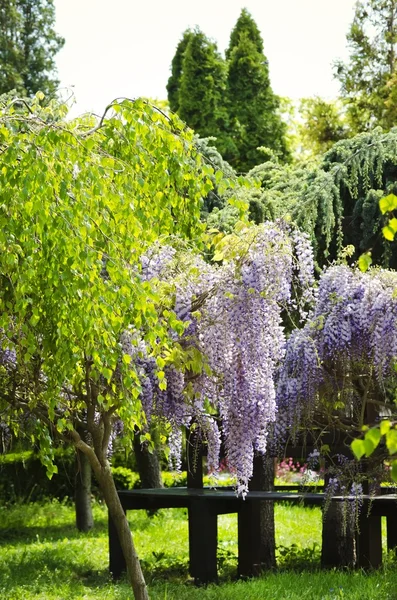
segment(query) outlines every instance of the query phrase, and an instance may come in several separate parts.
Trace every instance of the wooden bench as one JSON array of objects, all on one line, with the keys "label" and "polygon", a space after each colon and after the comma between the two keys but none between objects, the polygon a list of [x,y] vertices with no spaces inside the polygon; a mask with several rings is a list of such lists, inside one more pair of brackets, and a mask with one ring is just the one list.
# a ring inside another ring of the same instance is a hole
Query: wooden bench
[{"label": "wooden bench", "polygon": [[[172,508],[187,508],[189,528],[189,571],[196,583],[209,583],[217,580],[217,517],[221,514],[238,513],[238,576],[251,576],[258,573],[260,540],[260,529],[256,518],[258,502],[268,501],[301,504],[305,506],[322,506],[324,502],[324,493],[281,491],[268,492],[258,491],[250,491],[244,500],[236,496],[235,490],[221,488],[215,489],[170,488],[166,489],[141,489],[118,492],[124,511],[144,509],[149,510]],[[382,495],[372,497],[363,495],[363,505],[360,513],[357,546],[358,565],[364,568],[381,566],[382,558],[381,516],[387,516],[387,541],[389,549],[397,548],[397,494],[389,494],[387,488]],[[109,568],[114,578],[118,578],[125,569],[125,563],[115,527],[109,518]],[[334,496],[331,502],[354,501],[353,497]]]}]

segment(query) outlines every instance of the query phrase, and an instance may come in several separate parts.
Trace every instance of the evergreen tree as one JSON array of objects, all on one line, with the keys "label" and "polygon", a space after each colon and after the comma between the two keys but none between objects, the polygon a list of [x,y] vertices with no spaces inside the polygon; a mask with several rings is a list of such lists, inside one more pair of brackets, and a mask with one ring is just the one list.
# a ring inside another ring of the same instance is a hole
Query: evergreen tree
[{"label": "evergreen tree", "polygon": [[240,35],[245,32],[251,41],[255,44],[256,49],[259,53],[263,53],[264,49],[263,42],[259,28],[247,9],[243,9],[231,33],[230,38],[229,46],[225,51],[226,59],[230,59],[231,50],[239,44]]},{"label": "evergreen tree", "polygon": [[190,40],[194,34],[190,30],[186,30],[183,35],[177,47],[176,52],[172,60],[171,67],[171,75],[168,80],[167,86],[166,86],[168,98],[169,106],[172,111],[177,113],[179,108],[179,97],[180,81],[182,73],[183,59],[185,51]]},{"label": "evergreen tree", "polygon": [[231,35],[230,43],[226,53],[228,60],[228,107],[235,148],[226,154],[225,158],[239,171],[247,171],[259,163],[263,162],[264,154],[258,147],[266,147],[283,159],[289,157],[285,139],[286,127],[277,111],[279,106],[279,100],[272,90],[270,84],[268,63],[263,53],[263,44],[257,26],[247,11],[243,10]]},{"label": "evergreen tree", "polygon": [[342,94],[346,101],[348,108],[348,115],[353,129],[357,132],[370,129],[375,125],[379,125],[388,130],[395,124],[397,115],[397,105],[395,101],[394,85],[396,81],[397,7],[397,0],[361,0],[357,2],[354,19],[347,36],[348,43],[350,50],[350,60],[346,64],[340,61],[336,63],[336,78],[340,81]]},{"label": "evergreen tree", "polygon": [[57,35],[54,30],[55,14],[54,0],[0,0],[0,93],[6,93],[15,88],[19,94],[32,96],[39,90],[50,96],[56,91],[59,81],[54,77],[55,67],[55,55],[63,47],[64,39]]},{"label": "evergreen tree", "polygon": [[178,114],[183,121],[202,137],[214,136],[216,139],[214,143],[220,152],[225,153],[227,142],[225,134],[228,118],[225,106],[226,84],[226,68],[225,63],[217,50],[216,44],[208,39],[198,28],[190,35],[183,57],[178,100]]}]

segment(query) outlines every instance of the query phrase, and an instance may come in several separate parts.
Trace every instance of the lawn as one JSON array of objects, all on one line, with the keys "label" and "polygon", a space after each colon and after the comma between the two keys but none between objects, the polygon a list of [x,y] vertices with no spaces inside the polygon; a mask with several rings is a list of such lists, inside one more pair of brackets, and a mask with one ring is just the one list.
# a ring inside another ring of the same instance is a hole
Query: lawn
[{"label": "lawn", "polygon": [[[193,586],[188,575],[187,519],[183,509],[164,510],[149,518],[144,511],[133,513],[130,522],[153,600],[318,600],[331,600],[343,598],[353,600],[397,600],[397,564],[391,557],[387,557],[383,569],[373,573],[332,571],[324,572],[319,570],[319,548],[321,541],[321,514],[319,509],[276,505],[276,531],[280,571],[257,579],[243,582],[233,580],[236,566],[236,515],[226,515],[219,518],[219,564],[221,585],[198,589]],[[102,505],[95,503],[95,529],[88,534],[81,534],[75,530],[73,506],[53,501],[48,503],[0,507],[0,597],[9,600],[127,599],[133,597],[125,580],[115,584],[109,579],[107,571],[107,534],[106,511]]]}]

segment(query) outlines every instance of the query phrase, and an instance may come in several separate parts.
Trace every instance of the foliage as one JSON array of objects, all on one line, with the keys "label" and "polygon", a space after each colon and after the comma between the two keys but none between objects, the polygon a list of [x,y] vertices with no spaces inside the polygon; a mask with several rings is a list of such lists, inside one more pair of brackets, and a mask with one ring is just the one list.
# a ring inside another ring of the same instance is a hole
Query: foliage
[{"label": "foliage", "polygon": [[75,456],[72,449],[54,448],[54,464],[57,470],[57,476],[55,480],[50,481],[46,475],[46,471],[42,464],[38,455],[31,451],[16,452],[0,455],[0,491],[2,503],[17,502],[24,501],[24,502],[40,500],[44,498],[57,498],[74,497],[74,484],[76,472],[75,465]]},{"label": "foliage", "polygon": [[[56,471],[52,462],[52,436],[59,436],[86,453],[110,509],[121,510],[111,475],[107,454],[113,425],[121,417],[126,433],[141,425],[140,383],[129,356],[125,356],[121,342],[122,332],[139,330],[156,362],[155,370],[161,383],[165,352],[176,345],[172,335],[180,335],[185,327],[170,313],[161,314],[160,304],[163,300],[150,283],[141,278],[140,255],[161,236],[171,235],[200,242],[203,228],[199,220],[201,199],[213,187],[207,175],[212,173],[198,154],[192,135],[175,116],[170,119],[141,100],[133,102],[126,100],[111,103],[99,123],[91,118],[69,122],[62,121],[67,108],[53,104],[42,110],[39,95],[31,103],[16,100],[3,107],[0,114],[0,183],[2,190],[0,251],[2,355],[0,369],[1,390],[0,407],[2,418],[19,434],[20,415],[31,416],[30,434],[40,443],[42,459],[50,476]],[[79,434],[79,428],[90,432],[91,443],[84,443]],[[133,554],[132,541],[128,532],[123,549]],[[125,518],[116,521],[127,532]],[[183,350],[179,362],[183,369]]]},{"label": "foliage", "polygon": [[246,172],[263,160],[264,153],[258,148],[262,147],[273,152],[284,160],[288,158],[288,152],[285,139],[286,125],[282,122],[278,112],[279,103],[270,86],[268,62],[263,53],[263,45],[258,28],[249,13],[244,8],[232,32],[229,46],[226,52],[228,63],[228,107],[231,129],[235,148],[231,147],[224,156],[238,172]]},{"label": "foliage", "polygon": [[64,44],[64,39],[54,32],[55,9],[53,0],[3,0],[0,7],[0,63],[2,67],[0,75],[0,94],[6,93],[13,90],[22,95],[34,96],[39,90],[48,96],[53,96],[57,89],[59,82],[54,76],[56,71],[55,56]]},{"label": "foliage", "polygon": [[340,102],[334,101],[327,101],[318,97],[306,98],[302,100],[299,111],[303,121],[299,126],[299,131],[302,147],[306,153],[308,152],[314,157],[324,153],[330,149],[337,141],[350,137],[346,119],[343,114]]},{"label": "foliage", "polygon": [[112,473],[115,483],[117,490],[124,490],[133,489],[140,486],[138,485],[139,479],[139,475],[136,473],[125,467],[119,466],[117,467],[112,467]]},{"label": "foliage", "polygon": [[336,63],[336,76],[340,81],[342,94],[346,101],[348,118],[354,131],[365,131],[379,124],[388,131],[396,122],[396,105],[393,100],[396,71],[397,15],[397,2],[393,0],[361,0],[356,3],[355,15],[347,37],[350,50],[350,58],[347,65],[340,61]]},{"label": "foliage", "polygon": [[168,98],[171,110],[177,112],[180,117],[202,137],[213,137],[214,145],[238,172],[246,171],[263,160],[264,153],[258,147],[265,147],[265,154],[274,153],[284,160],[289,158],[286,140],[286,127],[278,113],[279,101],[272,91],[270,85],[267,61],[263,54],[263,43],[257,24],[244,8],[231,34],[230,43],[226,53],[226,63],[219,54],[215,43],[211,41],[198,29],[185,31],[177,47],[171,66],[171,74],[167,86]]},{"label": "foliage", "polygon": [[321,554],[319,544],[315,541],[311,547],[302,547],[301,544],[294,543],[290,546],[285,547],[281,545],[276,548],[278,556],[278,563],[282,569],[295,569],[303,568],[308,569],[317,567]]},{"label": "foliage", "polygon": [[243,8],[235,25],[231,33],[230,38],[229,45],[225,52],[226,59],[230,60],[233,49],[239,45],[241,34],[245,33],[255,46],[255,50],[259,53],[263,53],[264,48],[263,41],[260,31],[254,19],[247,9]]},{"label": "foliage", "polygon": [[183,58],[190,39],[196,34],[189,29],[184,32],[182,37],[177,46],[176,51],[171,64],[171,73],[166,86],[169,105],[171,111],[177,113],[179,109],[180,82],[183,70]]},{"label": "foliage", "polygon": [[359,460],[364,456],[368,458],[373,455],[374,452],[383,438],[386,446],[392,458],[391,464],[391,476],[394,481],[397,481],[397,460],[393,458],[397,453],[397,425],[393,425],[389,419],[383,419],[379,426],[368,429],[368,427],[364,426],[365,434],[363,439],[354,439],[351,446],[355,456]]},{"label": "foliage", "polygon": [[[216,44],[209,39],[197,28],[194,32],[187,33],[178,47],[175,61],[183,53],[182,68],[180,73],[177,112],[181,119],[198,134],[202,137],[215,136],[215,145],[223,155],[225,149],[225,140],[223,134],[227,127],[228,116],[225,107],[224,99],[226,91],[226,69],[225,64],[217,49]],[[170,106],[175,104],[171,91]],[[177,84],[173,83],[174,89]]]},{"label": "foliage", "polygon": [[379,128],[369,133],[361,134],[351,139],[339,141],[316,162],[302,161],[295,165],[282,165],[277,161],[269,161],[254,168],[249,175],[260,180],[262,193],[261,202],[271,206],[276,216],[289,215],[311,238],[314,245],[316,260],[319,265],[324,265],[340,256],[343,248],[350,245],[355,247],[353,258],[357,259],[363,251],[371,251],[373,263],[394,268],[397,264],[397,257],[394,244],[385,243],[381,231],[388,221],[379,210],[379,198],[395,190],[397,157],[397,128],[383,134]]}]

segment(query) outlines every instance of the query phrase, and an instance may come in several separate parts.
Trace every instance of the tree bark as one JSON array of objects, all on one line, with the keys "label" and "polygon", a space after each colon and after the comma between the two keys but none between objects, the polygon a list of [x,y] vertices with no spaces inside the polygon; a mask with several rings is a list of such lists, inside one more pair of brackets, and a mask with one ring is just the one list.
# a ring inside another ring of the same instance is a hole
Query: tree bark
[{"label": "tree bark", "polygon": [[80,436],[77,432],[73,431],[70,434],[74,442],[75,447],[83,452],[88,458],[93,472],[102,492],[110,516],[115,526],[126,563],[128,580],[132,588],[135,600],[149,600],[148,592],[127,519],[126,515],[120,502],[111,471],[110,465],[106,455],[107,443],[103,443],[99,451],[100,445],[97,443],[97,452],[82,440]]},{"label": "tree bark", "polygon": [[75,495],[76,526],[79,531],[86,532],[90,530],[94,526],[91,499],[91,478],[92,472],[90,463],[86,455],[81,450],[77,449],[76,462]]},{"label": "tree bark", "polygon": [[163,487],[160,464],[156,450],[149,452],[148,445],[145,441],[142,445],[140,438],[139,431],[134,437],[134,441],[133,441],[137,467],[140,477],[142,488],[161,488]]},{"label": "tree bark", "polygon": [[323,516],[321,565],[326,568],[339,567],[344,567],[353,568],[356,564],[356,550],[354,517],[349,509],[344,502],[333,502],[327,507]]}]

